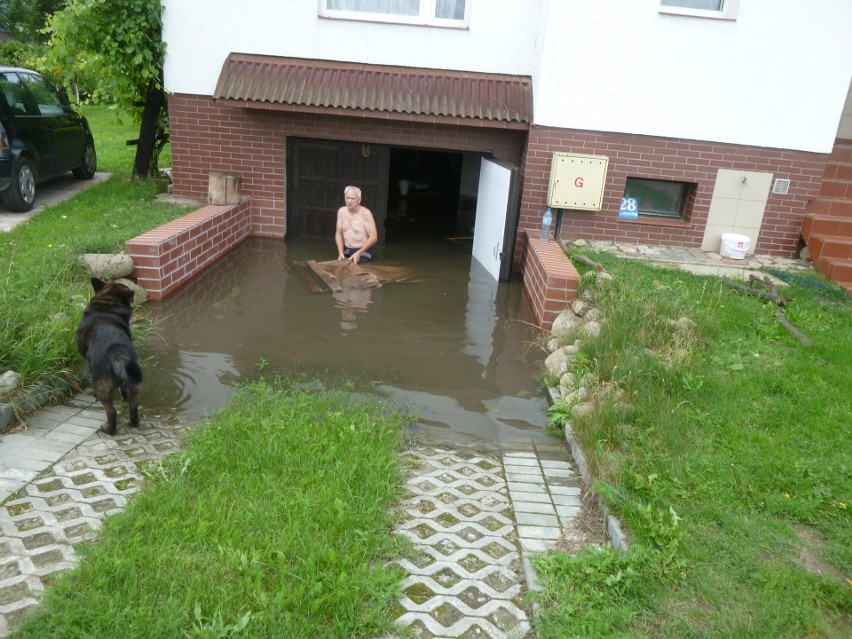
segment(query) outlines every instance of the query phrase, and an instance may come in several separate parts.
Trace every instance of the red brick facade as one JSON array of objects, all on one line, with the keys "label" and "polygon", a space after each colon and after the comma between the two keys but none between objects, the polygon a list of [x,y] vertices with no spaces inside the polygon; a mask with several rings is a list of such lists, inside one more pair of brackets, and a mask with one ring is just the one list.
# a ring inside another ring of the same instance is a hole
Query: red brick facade
[{"label": "red brick facade", "polygon": [[[519,229],[535,229],[546,206],[551,162],[554,151],[608,156],[609,162],[602,210],[597,212],[567,210],[563,212],[561,234],[562,239],[605,240],[663,246],[701,247],[717,172],[721,169],[768,172],[775,178],[791,179],[788,195],[769,195],[756,253],[792,257],[798,246],[801,224],[807,204],[819,194],[827,155],[803,152],[660,138],[645,136],[532,127],[523,159],[524,182]],[[627,221],[617,219],[627,177],[688,182],[697,185],[683,221]]]},{"label": "red brick facade", "polygon": [[521,268],[523,276],[523,289],[538,326],[545,330],[550,330],[556,318],[577,295],[580,276],[573,265],[557,242],[552,239],[545,243],[536,238],[524,232],[522,240],[523,252]]},{"label": "red brick facade", "polygon": [[253,200],[253,236],[284,237],[286,233],[285,153],[286,136],[484,153],[491,151],[496,158],[516,165],[520,163],[526,132],[500,126],[490,127],[446,124],[446,119],[428,122],[398,114],[396,119],[302,113],[274,109],[241,108],[217,103],[208,97],[177,94],[169,98],[173,186],[175,195],[203,198],[207,196],[209,172],[224,171],[242,176],[242,193]]},{"label": "red brick facade", "polygon": [[[799,246],[800,228],[807,204],[818,196],[828,155],[822,154],[612,133],[570,130],[533,126],[527,131],[508,126],[478,126],[470,121],[355,112],[324,113],[319,108],[304,112],[279,107],[251,108],[216,102],[209,97],[177,94],[169,99],[174,194],[202,199],[207,194],[209,172],[222,171],[242,176],[242,194],[250,200],[246,235],[274,238],[286,237],[286,138],[294,137],[491,154],[496,158],[521,167],[522,193],[513,266],[533,275],[526,290],[538,322],[548,327],[557,313],[575,296],[578,277],[541,258],[535,250],[524,256],[525,232],[537,229],[546,203],[553,152],[564,152],[607,156],[609,160],[602,211],[563,210],[560,239],[585,239],[701,248],[718,169],[766,172],[791,181],[788,195],[769,195],[755,252],[792,257]],[[683,221],[648,220],[628,221],[617,219],[627,177],[687,182],[694,185]],[[166,277],[159,294],[165,295],[176,287]],[[552,247],[538,247],[560,251],[555,242]]]},{"label": "red brick facade", "polygon": [[[602,211],[597,212],[563,211],[561,238],[607,240],[700,248],[718,169],[761,171],[792,181],[788,195],[769,195],[756,252],[791,257],[798,246],[802,219],[808,202],[818,196],[828,155],[803,152],[622,134],[559,129],[533,126],[527,135],[525,131],[447,123],[447,118],[430,122],[401,115],[394,119],[372,117],[362,114],[346,116],[239,107],[217,103],[207,96],[172,95],[170,109],[174,189],[177,195],[205,197],[209,172],[219,170],[241,175],[244,195],[253,198],[253,235],[281,238],[286,234],[285,137],[289,136],[486,153],[491,151],[496,158],[522,167],[523,189],[514,265],[519,265],[524,230],[537,228],[546,203],[552,155],[555,151],[609,156],[609,164]],[[617,215],[627,177],[682,181],[696,184],[684,221],[619,221]]]},{"label": "red brick facade", "polygon": [[134,277],[139,285],[146,290],[152,299],[163,299],[236,247],[248,238],[256,224],[252,224],[253,209],[251,200],[244,199],[240,204],[232,206],[207,206],[129,240],[126,244],[127,253],[134,261]]}]

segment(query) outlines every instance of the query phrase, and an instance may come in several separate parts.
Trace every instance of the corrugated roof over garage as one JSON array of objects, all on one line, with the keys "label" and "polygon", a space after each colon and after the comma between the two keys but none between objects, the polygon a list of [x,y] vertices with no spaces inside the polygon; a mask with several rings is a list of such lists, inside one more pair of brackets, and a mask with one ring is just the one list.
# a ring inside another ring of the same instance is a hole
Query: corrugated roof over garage
[{"label": "corrugated roof over garage", "polygon": [[532,119],[532,85],[530,77],[348,63],[232,53],[224,63],[213,99],[242,102],[246,106],[256,106],[266,108],[284,107],[290,110],[326,110],[330,112],[353,111],[363,115],[378,114],[403,115],[411,119],[432,118],[469,120],[472,125],[517,128],[528,128]]}]

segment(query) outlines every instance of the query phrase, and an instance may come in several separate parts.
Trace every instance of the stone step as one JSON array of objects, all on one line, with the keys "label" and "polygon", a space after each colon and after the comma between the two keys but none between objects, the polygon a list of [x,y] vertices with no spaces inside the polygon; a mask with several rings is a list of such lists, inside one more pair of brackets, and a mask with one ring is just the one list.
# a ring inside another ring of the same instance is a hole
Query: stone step
[{"label": "stone step", "polygon": [[809,244],[811,235],[827,235],[848,237],[852,237],[852,211],[848,217],[830,214],[815,214],[809,212],[804,216],[801,231],[802,238]]},{"label": "stone step", "polygon": [[847,217],[852,218],[852,201],[839,199],[825,198],[821,197],[811,202],[808,206],[806,214],[823,215],[829,215],[839,217]]},{"label": "stone step", "polygon": [[811,260],[816,261],[832,257],[843,258],[852,258],[852,237],[843,235],[830,235],[819,233],[811,233],[808,243],[811,255]]},{"label": "stone step", "polygon": [[852,258],[828,258],[816,264],[818,269],[823,275],[837,283],[841,286],[846,289],[847,293],[852,294]]}]

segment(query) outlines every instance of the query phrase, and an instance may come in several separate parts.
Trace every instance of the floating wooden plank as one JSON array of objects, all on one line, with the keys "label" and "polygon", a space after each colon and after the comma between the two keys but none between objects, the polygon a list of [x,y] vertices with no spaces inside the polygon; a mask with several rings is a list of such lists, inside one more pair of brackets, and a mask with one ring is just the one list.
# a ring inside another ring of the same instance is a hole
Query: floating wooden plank
[{"label": "floating wooden plank", "polygon": [[308,268],[305,262],[294,262],[293,266],[295,270],[312,292],[317,293],[327,292],[330,290],[326,284],[319,277],[313,270]]},{"label": "floating wooden plank", "polygon": [[294,262],[293,267],[312,292],[322,292],[378,288],[386,284],[395,283],[410,283],[420,281],[418,276],[407,267],[390,264],[375,264],[371,262],[357,265],[348,260],[335,260],[320,262],[310,260],[306,262]]},{"label": "floating wooden plank", "polygon": [[370,262],[363,266],[364,269],[372,274],[384,285],[394,283],[413,283],[421,281],[420,276],[407,267],[387,263],[377,264]]},{"label": "floating wooden plank", "polygon": [[325,283],[334,293],[344,290],[368,289],[381,287],[379,280],[372,274],[348,260],[339,260],[320,262],[309,260],[307,264]]}]

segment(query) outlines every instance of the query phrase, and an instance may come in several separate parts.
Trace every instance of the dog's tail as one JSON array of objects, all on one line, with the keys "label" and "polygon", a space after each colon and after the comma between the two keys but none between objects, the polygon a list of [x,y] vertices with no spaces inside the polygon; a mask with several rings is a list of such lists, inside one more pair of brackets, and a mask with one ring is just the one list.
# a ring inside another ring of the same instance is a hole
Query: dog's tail
[{"label": "dog's tail", "polygon": [[142,383],[143,377],[142,369],[136,361],[132,359],[127,359],[123,357],[117,357],[112,362],[113,372],[125,387],[137,387]]}]

